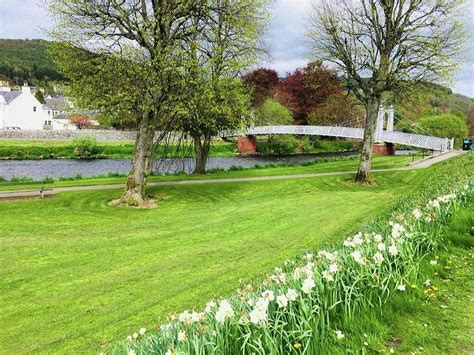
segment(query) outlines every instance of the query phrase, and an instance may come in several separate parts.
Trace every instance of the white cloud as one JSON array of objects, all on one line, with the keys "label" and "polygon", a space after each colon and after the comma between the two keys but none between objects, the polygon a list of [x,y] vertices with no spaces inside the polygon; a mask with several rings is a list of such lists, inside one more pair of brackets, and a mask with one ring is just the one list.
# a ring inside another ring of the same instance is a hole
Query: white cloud
[{"label": "white cloud", "polygon": [[40,4],[40,0],[0,0],[0,38],[27,38],[31,39],[38,38],[45,38],[47,37],[42,28],[49,26],[50,20],[44,9]]}]

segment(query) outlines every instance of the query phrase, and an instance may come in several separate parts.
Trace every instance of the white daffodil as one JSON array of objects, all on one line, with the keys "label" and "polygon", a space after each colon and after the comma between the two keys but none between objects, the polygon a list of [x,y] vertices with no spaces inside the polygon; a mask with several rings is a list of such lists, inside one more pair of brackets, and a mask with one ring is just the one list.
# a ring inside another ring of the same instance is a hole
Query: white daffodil
[{"label": "white daffodil", "polygon": [[420,210],[417,208],[415,208],[412,213],[413,217],[417,220],[421,218],[422,214]]},{"label": "white daffodil", "polygon": [[374,237],[374,241],[378,243],[380,243],[384,240],[383,239],[382,235],[378,234],[377,233]]},{"label": "white daffodil", "polygon": [[363,241],[362,237],[362,233],[360,232],[354,236],[353,239],[353,244],[356,246],[362,245],[364,241]]},{"label": "white daffodil", "polygon": [[304,255],[304,259],[308,260],[306,261],[311,261],[313,259],[313,255],[312,253],[308,253]]},{"label": "white daffodil", "polygon": [[392,232],[391,234],[393,239],[397,239],[398,238],[403,234],[405,230],[404,226],[399,224],[400,223],[393,223],[392,226]]},{"label": "white daffodil", "polygon": [[437,265],[437,260],[433,260],[435,259],[431,260],[430,261],[430,265],[434,265],[433,266]]},{"label": "white daffodil", "polygon": [[338,330],[336,330],[335,333],[337,339],[340,340],[344,339],[345,337],[345,336],[342,331]]},{"label": "white daffodil", "polygon": [[398,254],[398,250],[396,246],[392,244],[392,245],[389,246],[388,250],[389,254],[391,254],[393,256],[397,256]]},{"label": "white daffodil", "polygon": [[432,285],[430,284],[432,284],[430,279],[428,279],[424,282],[424,286],[428,287]]},{"label": "white daffodil", "polygon": [[384,243],[380,242],[379,244],[378,242],[377,249],[380,251],[385,251],[386,249],[386,245]]},{"label": "white daffodil", "polygon": [[178,334],[177,339],[178,337],[178,341],[182,342],[186,341],[187,337],[187,334],[183,331],[179,331]]},{"label": "white daffodil", "polygon": [[295,290],[290,288],[290,290],[289,288],[286,294],[286,298],[287,297],[289,301],[295,301],[298,295],[296,291]]},{"label": "white daffodil", "polygon": [[431,216],[426,216],[425,218],[425,222],[428,223],[430,223],[432,220]]},{"label": "white daffodil", "polygon": [[328,268],[329,272],[333,273],[337,273],[339,269],[339,268],[338,264],[334,263],[331,263]]},{"label": "white daffodil", "polygon": [[226,300],[221,300],[223,301],[220,301],[218,310],[217,310],[215,318],[218,323],[222,323],[224,322],[226,318],[232,317],[234,316],[234,312],[232,307],[230,303]]},{"label": "white daffodil", "polygon": [[362,255],[360,251],[356,251],[352,253],[351,254],[351,255],[356,262],[362,265],[365,265],[366,263],[366,262]]},{"label": "white daffodil", "polygon": [[259,323],[264,321],[267,319],[267,315],[266,311],[263,311],[259,309],[255,308],[249,313],[250,321],[254,324],[259,324]]},{"label": "white daffodil", "polygon": [[143,336],[146,332],[146,328],[143,327],[139,329],[139,334]]},{"label": "white daffodil", "polygon": [[333,274],[330,271],[326,270],[325,269],[322,273],[322,277],[328,281],[329,282],[335,281],[334,280]]},{"label": "white daffodil", "polygon": [[297,280],[300,279],[304,271],[302,268],[298,267],[293,271],[293,278]]},{"label": "white daffodil", "polygon": [[262,294],[261,294],[264,299],[268,301],[273,301],[275,299],[273,291],[269,290],[265,290],[267,291],[262,292]]},{"label": "white daffodil", "polygon": [[268,309],[269,301],[267,299],[263,298],[259,298],[256,302],[255,304],[255,308],[260,310],[261,311],[265,311]]},{"label": "white daffodil", "polygon": [[312,290],[315,286],[315,283],[313,279],[312,278],[308,278],[304,280],[302,287],[303,292],[307,294],[310,294]]},{"label": "white daffodil", "polygon": [[165,354],[166,355],[173,355],[172,351],[171,351],[169,348]]},{"label": "white daffodil", "polygon": [[343,245],[346,247],[355,247],[355,245],[351,239],[349,238],[347,239],[343,242]]},{"label": "white daffodil", "polygon": [[400,284],[397,286],[397,290],[403,292],[406,290],[406,285],[404,284]]},{"label": "white daffodil", "polygon": [[277,296],[276,300],[279,307],[282,308],[286,308],[288,304],[288,299],[286,295],[282,294],[282,295]]},{"label": "white daffodil", "polygon": [[127,352],[128,355],[136,355],[136,351],[132,349],[129,349]]},{"label": "white daffodil", "polygon": [[379,252],[378,252],[374,255],[373,259],[376,264],[380,264],[382,263],[384,259],[383,255]]},{"label": "white daffodil", "polygon": [[216,306],[217,305],[215,301],[212,300],[207,303],[205,308],[204,313],[208,314],[208,313],[212,312],[212,311]]}]

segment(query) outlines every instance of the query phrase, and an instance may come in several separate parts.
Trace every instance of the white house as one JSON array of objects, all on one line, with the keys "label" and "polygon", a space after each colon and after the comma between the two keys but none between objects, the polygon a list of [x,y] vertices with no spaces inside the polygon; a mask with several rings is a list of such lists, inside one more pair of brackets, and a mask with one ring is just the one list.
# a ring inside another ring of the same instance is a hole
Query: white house
[{"label": "white house", "polygon": [[44,129],[44,125],[48,120],[43,109],[43,105],[39,102],[31,92],[31,88],[25,85],[23,86],[21,91],[13,91],[7,86],[0,86],[0,129],[10,127],[18,127],[21,129]]},{"label": "white house", "polygon": [[43,106],[43,110],[45,114],[46,118],[45,124],[48,129],[57,130],[75,130],[78,128],[68,120],[68,116],[67,112],[70,112],[74,105],[70,101],[65,98],[57,98],[47,97]]}]

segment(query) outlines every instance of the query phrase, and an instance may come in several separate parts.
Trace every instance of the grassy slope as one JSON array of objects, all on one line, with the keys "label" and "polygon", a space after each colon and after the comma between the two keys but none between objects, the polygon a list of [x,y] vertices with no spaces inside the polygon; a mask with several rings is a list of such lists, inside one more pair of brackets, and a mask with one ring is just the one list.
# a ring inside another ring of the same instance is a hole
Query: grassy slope
[{"label": "grassy slope", "polygon": [[474,203],[455,216],[454,215],[445,233],[446,243],[446,250],[438,252],[438,265],[430,266],[427,259],[422,265],[423,270],[421,280],[430,279],[437,289],[430,298],[420,290],[415,296],[418,303],[406,301],[402,303],[394,303],[386,317],[386,322],[392,325],[390,333],[391,341],[400,345],[397,351],[405,353],[416,351],[423,347],[423,353],[434,354],[474,354],[474,346],[474,236],[468,233],[474,222]]},{"label": "grassy slope", "polygon": [[326,241],[336,240],[388,206],[397,196],[417,187],[429,175],[429,170],[378,174],[376,187],[355,186],[348,182],[349,176],[328,177],[298,180],[167,187],[152,190],[161,200],[161,206],[154,210],[126,210],[108,206],[107,201],[117,196],[117,191],[82,192],[63,194],[56,199],[7,202],[0,202],[2,221],[0,225],[0,271],[1,316],[0,321],[2,350],[6,352],[46,351],[55,352],[95,350],[121,338],[141,326],[152,327],[165,315],[231,292],[237,288],[241,277],[247,280],[258,276],[308,248],[314,248]]},{"label": "grassy slope", "polygon": [[[202,175],[192,175],[182,174],[163,176],[154,176],[150,177],[149,181],[168,181],[209,179],[232,178],[270,176],[300,174],[321,173],[326,172],[355,171],[358,166],[358,157],[340,160],[318,161],[311,164],[307,164],[300,166],[271,166],[239,170],[225,171],[217,171]],[[47,188],[55,187],[76,186],[85,186],[107,184],[118,184],[125,183],[125,177],[101,177],[97,178],[84,178],[79,180],[63,181],[58,181],[46,184]],[[395,156],[389,157],[375,156],[372,167],[375,169],[384,169],[408,166],[412,161],[414,157],[404,156]],[[35,183],[0,183],[0,190],[34,189],[38,189],[41,184]],[[422,156],[418,156],[414,159],[420,159]]]},{"label": "grassy slope", "polygon": [[[403,293],[397,292],[393,294],[381,312],[376,310],[356,316],[355,319],[345,324],[346,338],[336,349],[331,349],[330,353],[342,352],[347,353],[388,353],[392,348],[395,353],[408,354],[474,354],[474,280],[472,276],[474,272],[474,236],[468,234],[474,222],[474,203],[470,205],[454,215],[445,230],[445,249],[422,260],[420,264],[420,276],[417,282],[407,287],[407,291]],[[424,283],[428,278],[436,289],[426,287]],[[437,266],[430,265],[429,261],[437,259]]]}]

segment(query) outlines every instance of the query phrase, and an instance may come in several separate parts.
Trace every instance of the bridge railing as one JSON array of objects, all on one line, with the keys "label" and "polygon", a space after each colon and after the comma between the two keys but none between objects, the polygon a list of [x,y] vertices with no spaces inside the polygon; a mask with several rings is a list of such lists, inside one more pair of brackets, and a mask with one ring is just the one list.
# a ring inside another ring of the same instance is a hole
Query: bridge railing
[{"label": "bridge railing", "polygon": [[381,135],[382,141],[396,144],[400,144],[427,149],[438,151],[443,151],[447,150],[452,149],[452,141],[447,138],[443,138],[421,135],[414,134],[394,131],[391,132],[383,131]]},{"label": "bridge railing", "polygon": [[[252,136],[263,135],[277,135],[281,134],[296,135],[310,135],[358,139],[363,139],[365,129],[361,128],[327,126],[307,126],[285,125],[279,126],[265,126],[251,127],[242,131],[231,131],[221,132],[221,137],[234,137],[250,135]],[[443,151],[453,149],[453,141],[446,138],[441,138],[407,133],[395,131],[383,131],[378,133],[377,140],[390,143],[399,144],[438,151]]]}]

